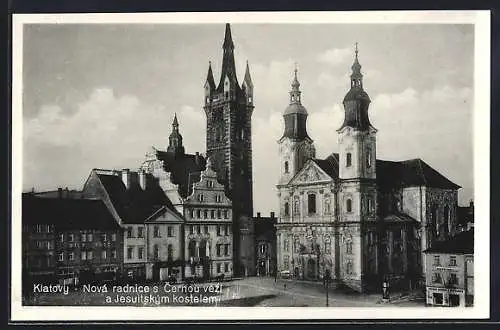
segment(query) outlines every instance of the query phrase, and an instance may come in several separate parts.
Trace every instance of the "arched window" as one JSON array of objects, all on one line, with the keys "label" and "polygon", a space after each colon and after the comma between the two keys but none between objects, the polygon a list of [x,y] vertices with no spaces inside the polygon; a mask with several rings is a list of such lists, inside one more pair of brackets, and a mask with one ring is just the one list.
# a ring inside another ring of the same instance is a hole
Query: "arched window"
[{"label": "arched window", "polygon": [[311,214],[315,214],[316,212],[316,195],[312,193],[310,194],[308,194],[308,213]]},{"label": "arched window", "polygon": [[352,239],[350,238],[349,237],[346,241],[346,254],[352,254]]},{"label": "arched window", "polygon": [[295,239],[294,244],[294,251],[295,253],[299,253],[300,251],[300,243],[299,239]]},{"label": "arched window", "polygon": [[288,239],[284,239],[283,244],[283,249],[285,252],[289,252],[289,241]]},{"label": "arched window", "polygon": [[289,216],[289,203],[287,202],[285,202],[284,207],[284,214],[285,216]]},{"label": "arched window", "polygon": [[346,167],[350,167],[352,164],[352,157],[351,153],[347,153],[346,156]]},{"label": "arched window", "polygon": [[325,241],[325,254],[330,254],[331,252],[331,242],[330,238],[326,238]]},{"label": "arched window", "polygon": [[444,210],[444,229],[446,234],[447,234],[451,231],[450,224],[450,209],[448,205],[445,205]]},{"label": "arched window", "polygon": [[324,213],[326,214],[330,214],[331,212],[331,204],[330,195],[325,195],[324,198]]},{"label": "arched window", "polygon": [[289,165],[288,161],[285,161],[284,166],[284,172],[287,173],[289,172]]},{"label": "arched window", "polygon": [[297,216],[300,212],[300,203],[298,198],[295,198],[294,201],[294,214],[297,214]]},{"label": "arched window", "polygon": [[352,212],[352,201],[350,198],[346,200],[346,211],[348,212]]},{"label": "arched window", "polygon": [[371,150],[369,147],[366,151],[366,165],[368,168],[371,167],[372,162],[371,155]]},{"label": "arched window", "polygon": [[194,241],[190,241],[190,242],[188,246],[188,253],[189,257],[195,257],[196,255],[196,242]]},{"label": "arched window", "polygon": [[167,248],[168,260],[173,260],[173,245],[171,244],[169,244]]}]

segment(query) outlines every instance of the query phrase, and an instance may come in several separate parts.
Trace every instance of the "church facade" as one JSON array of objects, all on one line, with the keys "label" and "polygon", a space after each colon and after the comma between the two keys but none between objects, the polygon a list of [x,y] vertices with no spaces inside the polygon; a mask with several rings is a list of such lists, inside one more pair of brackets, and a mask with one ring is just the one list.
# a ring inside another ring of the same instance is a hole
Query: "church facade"
[{"label": "church facade", "polygon": [[455,230],[458,186],[419,159],[400,161],[377,160],[377,130],[370,122],[368,112],[370,99],[363,86],[363,77],[356,49],[349,90],[343,100],[345,115],[343,124],[337,131],[339,152],[331,154],[323,159],[317,158],[313,140],[309,136],[307,130],[307,110],[302,104],[300,86],[296,70],[290,93],[290,103],[283,115],[285,124],[284,134],[278,142],[280,158],[280,173],[277,187],[280,205],[277,233],[278,271],[289,271],[294,277],[312,280],[320,280],[327,274],[337,283],[346,285],[360,291],[370,291],[379,289],[383,280],[388,280],[395,285],[411,285],[421,281],[424,274],[422,252],[436,241],[447,238]]}]

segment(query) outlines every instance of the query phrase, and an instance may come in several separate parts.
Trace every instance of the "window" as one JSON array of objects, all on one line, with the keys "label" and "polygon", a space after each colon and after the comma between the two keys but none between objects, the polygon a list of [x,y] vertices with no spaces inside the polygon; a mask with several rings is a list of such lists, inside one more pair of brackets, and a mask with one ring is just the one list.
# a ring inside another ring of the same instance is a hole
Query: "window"
[{"label": "window", "polygon": [[113,242],[116,241],[116,237],[117,237],[115,233],[113,233],[111,237],[111,239]]},{"label": "window", "polygon": [[449,277],[449,284],[452,285],[458,285],[458,279],[457,274],[453,273],[451,273]]},{"label": "window", "polygon": [[346,156],[346,167],[350,167],[352,164],[352,157],[351,153],[347,153]]},{"label": "window", "polygon": [[204,217],[205,219],[208,218],[208,210],[204,210]]},{"label": "window", "polygon": [[70,252],[69,254],[68,252],[68,259],[69,261],[73,261],[74,259],[74,252]]},{"label": "window", "polygon": [[436,283],[441,284],[442,282],[441,274],[439,273],[433,273],[432,280],[433,283]]},{"label": "window", "polygon": [[330,254],[331,252],[331,242],[329,238],[328,237],[325,241],[325,254]]},{"label": "window", "polygon": [[260,247],[260,254],[263,255],[265,254],[266,250],[266,246],[263,244],[261,244]]},{"label": "window", "polygon": [[153,235],[153,237],[160,237],[160,231],[159,226],[154,226]]},{"label": "window", "polygon": [[93,257],[93,251],[87,251],[87,260],[91,260]]},{"label": "window", "polygon": [[217,227],[217,236],[221,236],[221,228],[218,224]]},{"label": "window", "polygon": [[199,202],[203,202],[204,201],[204,197],[203,194],[199,194],[198,196],[198,200]]},{"label": "window", "polygon": [[127,238],[132,238],[133,236],[133,229],[132,227],[128,227],[127,230]]},{"label": "window", "polygon": [[199,224],[197,227],[197,233],[200,234],[201,234],[201,227]]},{"label": "window", "polygon": [[346,202],[346,211],[348,212],[352,212],[352,201],[351,199],[347,199]]},{"label": "window", "polygon": [[88,242],[92,242],[93,240],[93,236],[90,232],[88,235],[87,233],[87,240]]},{"label": "window", "polygon": [[173,228],[172,226],[168,226],[167,229],[167,235],[168,237],[172,237],[174,236],[173,232]]},{"label": "window", "polygon": [[440,266],[441,265],[440,262],[440,257],[438,256],[434,256],[434,264],[432,265],[436,266]]},{"label": "window", "polygon": [[205,234],[209,234],[209,227],[208,226],[204,226],[204,232]]},{"label": "window", "polygon": [[111,253],[111,258],[116,259],[117,257],[117,251],[116,250],[112,250]]},{"label": "window", "polygon": [[208,188],[212,188],[213,186],[213,181],[209,180],[207,180],[207,186]]},{"label": "window", "polygon": [[229,256],[229,244],[225,244],[224,247],[224,254],[225,256]]},{"label": "window", "polygon": [[194,227],[192,224],[189,228],[190,230],[190,234],[194,234]]},{"label": "window", "polygon": [[127,250],[127,257],[128,259],[132,259],[133,257],[133,247],[128,247]]},{"label": "window", "polygon": [[300,251],[300,242],[297,238],[294,242],[294,251],[295,253],[299,253]]},{"label": "window", "polygon": [[217,256],[221,256],[221,244],[216,244],[216,254]]},{"label": "window", "polygon": [[285,173],[289,173],[289,165],[288,161],[285,161],[284,166],[284,171]]},{"label": "window", "polygon": [[101,238],[101,239],[103,242],[107,242],[107,234],[106,233],[102,233]]},{"label": "window", "polygon": [[64,261],[64,252],[62,252],[58,254],[58,261]]},{"label": "window", "polygon": [[138,259],[143,259],[144,257],[144,249],[143,247],[139,247],[138,250]]},{"label": "window", "polygon": [[285,269],[288,269],[289,267],[289,257],[287,254],[285,257],[284,255],[284,260],[283,265]]},{"label": "window", "polygon": [[352,261],[348,261],[346,264],[346,274],[353,274],[353,266]]},{"label": "window", "polygon": [[227,219],[228,217],[228,210],[224,210],[224,218]]},{"label": "window", "polygon": [[315,214],[316,212],[316,195],[314,194],[309,194],[308,197],[308,213],[311,214]]},{"label": "window", "polygon": [[294,214],[298,215],[300,211],[300,207],[299,200],[300,199],[296,198],[294,200],[294,208],[293,210]]},{"label": "window", "polygon": [[347,239],[346,244],[346,254],[352,254],[352,248],[353,244],[352,243],[352,239],[348,238],[350,239]]},{"label": "window", "polygon": [[190,209],[189,212],[191,218],[194,218],[194,210],[192,209]]},{"label": "window", "polygon": [[80,241],[82,242],[86,242],[87,240],[87,235],[84,233],[80,235]]},{"label": "window", "polygon": [[221,217],[221,210],[217,210],[217,219],[220,219]]},{"label": "window", "polygon": [[145,228],[141,227],[138,227],[138,238],[143,238],[143,229]]},{"label": "window", "polygon": [[449,265],[452,266],[457,266],[457,261],[455,256],[450,256]]},{"label": "window", "polygon": [[68,241],[70,242],[74,242],[74,234],[68,234]]},{"label": "window", "polygon": [[372,163],[371,158],[371,149],[368,148],[366,151],[366,165],[369,169],[370,168]]},{"label": "window", "polygon": [[173,260],[173,245],[171,244],[169,244],[167,248],[168,261],[169,260]]},{"label": "window", "polygon": [[62,234],[59,234],[59,242],[62,243],[64,242],[64,234],[60,233]]},{"label": "window", "polygon": [[160,253],[158,245],[154,245],[153,250],[153,256],[155,259],[159,259],[160,257]]},{"label": "window", "polygon": [[229,236],[229,225],[225,225],[224,228],[224,236]]},{"label": "window", "polygon": [[211,218],[214,219],[215,217],[215,210],[211,210]]},{"label": "window", "polygon": [[217,194],[216,196],[215,194],[215,200],[218,204],[219,203],[222,201],[221,195]]},{"label": "window", "polygon": [[81,251],[81,255],[80,259],[82,260],[86,260],[87,259],[87,255],[86,251]]},{"label": "window", "polygon": [[102,250],[101,253],[101,259],[107,259],[107,252],[106,250]]},{"label": "window", "polygon": [[324,213],[326,214],[330,214],[331,212],[331,202],[330,195],[325,195],[324,198]]},{"label": "window", "polygon": [[367,212],[369,213],[373,212],[373,202],[371,197],[368,197],[367,200]]},{"label": "window", "polygon": [[289,216],[289,203],[287,202],[285,202],[284,207],[284,216]]},{"label": "window", "polygon": [[224,272],[228,272],[229,270],[229,264],[228,263],[224,263]]},{"label": "window", "polygon": [[287,239],[285,239],[283,243],[283,248],[285,252],[289,252],[289,240]]},{"label": "window", "polygon": [[216,266],[217,270],[217,273],[221,273],[221,264],[219,263],[218,262]]}]

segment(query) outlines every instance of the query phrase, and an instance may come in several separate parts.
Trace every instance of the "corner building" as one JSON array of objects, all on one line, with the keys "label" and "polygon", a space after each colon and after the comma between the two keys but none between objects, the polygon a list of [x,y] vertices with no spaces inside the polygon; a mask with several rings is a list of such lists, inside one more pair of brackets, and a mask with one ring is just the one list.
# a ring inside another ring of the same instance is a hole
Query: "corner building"
[{"label": "corner building", "polygon": [[207,118],[206,139],[207,157],[212,159],[214,169],[220,182],[224,183],[227,197],[232,200],[232,235],[234,240],[233,251],[234,273],[238,276],[255,275],[253,213],[251,119],[254,107],[253,102],[253,85],[250,74],[248,62],[242,85],[240,85],[237,78],[234,55],[234,44],[232,38],[230,25],[226,24],[221,72],[218,84],[215,82],[210,62],[204,89],[204,110]]},{"label": "corner building", "polygon": [[289,271],[294,277],[318,281],[328,272],[336,283],[346,285],[360,291],[380,290],[383,279],[388,279],[393,287],[421,285],[425,274],[422,259],[422,251],[453,234],[456,220],[458,186],[439,173],[420,159],[401,161],[385,161],[376,159],[376,140],[377,130],[370,122],[368,113],[370,98],[363,86],[363,78],[356,48],[349,89],[343,100],[345,114],[342,126],[337,130],[339,153],[333,153],[324,159],[316,158],[314,144],[307,131],[308,112],[302,104],[300,86],[296,69],[290,93],[290,103],[284,113],[285,130],[282,138],[278,141],[280,157],[280,178],[277,186],[280,203],[280,209],[277,230],[278,271]]}]

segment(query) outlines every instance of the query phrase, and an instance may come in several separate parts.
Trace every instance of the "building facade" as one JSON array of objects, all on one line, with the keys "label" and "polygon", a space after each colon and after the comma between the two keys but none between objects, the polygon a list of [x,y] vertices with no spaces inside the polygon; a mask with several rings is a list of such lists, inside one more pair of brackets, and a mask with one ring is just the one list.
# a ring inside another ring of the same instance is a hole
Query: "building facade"
[{"label": "building facade", "polygon": [[271,212],[269,217],[262,217],[259,211],[254,219],[254,224],[256,241],[255,243],[256,249],[255,253],[256,257],[256,264],[257,276],[276,276],[276,226],[277,219],[274,212]]},{"label": "building facade", "polygon": [[295,277],[319,281],[327,272],[337,282],[347,285],[359,291],[379,290],[384,279],[389,279],[393,286],[412,286],[423,279],[422,251],[452,234],[456,222],[457,192],[459,186],[450,181],[420,159],[395,162],[377,159],[376,129],[370,123],[368,109],[371,101],[363,86],[363,78],[356,48],[350,83],[350,88],[343,101],[345,115],[343,124],[337,131],[339,152],[331,154],[324,159],[316,158],[314,144],[307,131],[307,110],[302,104],[300,88],[296,69],[290,93],[290,103],[283,115],[285,128],[282,138],[278,141],[281,165],[277,188],[280,202],[280,211],[277,225],[278,261],[278,270],[291,272]]},{"label": "building facade", "polygon": [[234,52],[234,45],[229,24],[226,24],[225,36],[223,44],[223,55],[221,72],[219,81],[216,85],[210,63],[204,89],[204,108],[207,120],[206,139],[207,156],[211,158],[216,173],[219,179],[225,186],[227,195],[232,201],[233,256],[234,270],[237,275],[250,275],[255,274],[253,220],[252,165],[251,117],[254,109],[253,98],[253,85],[250,74],[248,63],[242,85],[238,83],[235,65]]},{"label": "building facade", "polygon": [[453,237],[447,240],[439,242],[425,251],[426,287],[426,301],[427,305],[458,307],[473,306],[474,296],[474,230],[460,233]]}]

